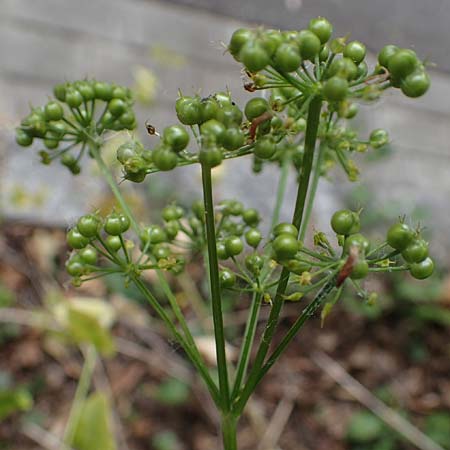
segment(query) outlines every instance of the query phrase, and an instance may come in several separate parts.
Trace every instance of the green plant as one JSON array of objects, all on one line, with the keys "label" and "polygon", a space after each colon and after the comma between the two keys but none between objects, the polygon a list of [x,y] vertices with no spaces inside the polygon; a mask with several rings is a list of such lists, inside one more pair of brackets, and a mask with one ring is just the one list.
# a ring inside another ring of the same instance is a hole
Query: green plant
[{"label": "green plant", "polygon": [[[400,88],[406,96],[416,97],[425,93],[430,82],[424,66],[413,51],[387,46],[380,52],[378,65],[370,72],[365,60],[366,49],[362,43],[341,38],[331,40],[332,26],[325,18],[312,19],[308,30],[290,31],[240,29],[233,34],[228,49],[232,56],[244,65],[248,78],[244,86],[250,92],[266,90],[268,100],[257,97],[251,99],[242,111],[225,91],[205,97],[179,95],[175,108],[180,124],[169,126],[160,134],[148,123],[147,132],[160,138],[152,149],[147,149],[133,136],[117,149],[117,159],[122,166],[124,180],[142,183],[149,174],[198,163],[202,177],[203,199],[186,211],[173,203],[164,210],[160,224],[139,224],[102,156],[102,148],[108,131],[134,130],[137,124],[132,108],[132,97],[128,88],[88,79],[55,86],[53,99],[43,108],[34,108],[17,129],[17,144],[27,147],[37,140],[47,148],[40,151],[42,162],[48,164],[58,159],[74,174],[80,173],[82,157],[86,154],[95,160],[117,200],[117,208],[104,218],[97,211],[84,216],[68,231],[67,242],[73,250],[67,263],[67,270],[76,286],[87,280],[113,274],[122,275],[125,285],[133,285],[145,297],[193,363],[221,414],[223,443],[226,450],[237,449],[236,427],[249,397],[307,320],[323,305],[323,318],[341,295],[344,285],[350,285],[366,298],[371,298],[358,282],[372,272],[408,271],[417,278],[426,278],[434,269],[419,228],[413,230],[403,218],[388,231],[386,241],[373,245],[360,231],[359,212],[345,210],[336,213],[330,222],[337,238],[332,244],[324,232],[315,232],[313,246],[307,246],[304,241],[320,177],[338,163],[352,181],[357,179],[359,172],[352,155],[383,147],[389,142],[385,130],[374,130],[367,139],[361,139],[346,123],[358,113],[357,102],[374,102],[390,87]],[[278,193],[269,233],[265,238],[259,229],[260,213],[236,200],[228,200],[215,205],[213,198],[212,168],[227,160],[247,156],[253,157],[255,174],[267,164],[275,163],[280,166]],[[176,275],[183,271],[187,260],[198,253],[203,254],[208,273],[216,352],[218,383],[214,378],[200,352],[164,273],[171,272]],[[236,368],[227,360],[221,296],[225,289],[237,293],[248,292],[252,298],[240,356]],[[269,353],[284,301],[301,301],[310,294],[313,299],[300,311],[297,319],[276,347]],[[285,190],[287,174],[292,166],[298,175],[298,190],[291,223],[278,223]],[[270,315],[249,371],[261,302],[271,303]],[[148,270],[155,271],[168,304],[159,301],[141,275]],[[193,137],[197,150],[190,150],[189,144]],[[108,343],[99,334],[97,345]]]}]

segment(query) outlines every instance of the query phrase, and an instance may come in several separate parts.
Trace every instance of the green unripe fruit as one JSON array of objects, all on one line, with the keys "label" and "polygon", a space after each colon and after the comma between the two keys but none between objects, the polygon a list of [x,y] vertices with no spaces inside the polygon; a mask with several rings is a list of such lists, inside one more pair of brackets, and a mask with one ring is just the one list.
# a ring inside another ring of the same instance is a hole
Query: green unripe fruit
[{"label": "green unripe fruit", "polygon": [[185,128],[179,125],[174,125],[164,129],[163,134],[163,140],[174,152],[179,152],[185,149],[189,143],[189,135]]},{"label": "green unripe fruit", "polygon": [[78,231],[84,236],[88,238],[92,238],[96,236],[99,230],[100,225],[100,221],[97,216],[92,214],[88,214],[79,218],[77,225]]},{"label": "green unripe fruit", "polygon": [[157,225],[153,225],[143,229],[140,234],[140,238],[144,246],[148,244],[148,243],[153,244],[157,244],[162,243],[167,241],[167,236],[163,228]]},{"label": "green unripe fruit", "polygon": [[273,234],[275,237],[280,235],[283,234],[289,234],[297,238],[298,234],[298,231],[295,225],[288,223],[282,222],[275,226],[273,230]]},{"label": "green unripe fruit", "polygon": [[92,84],[88,82],[82,82],[77,85],[77,89],[80,93],[85,101],[89,101],[94,99],[95,97],[95,93],[94,88]]},{"label": "green unripe fruit", "polygon": [[405,261],[409,263],[420,263],[428,257],[428,243],[422,239],[415,239],[402,251],[402,255]]},{"label": "green unripe fruit", "polygon": [[407,49],[400,49],[389,59],[388,66],[389,71],[393,77],[397,79],[401,79],[412,73],[416,69],[418,65],[418,61],[417,56],[414,51]]},{"label": "green unripe fruit", "polygon": [[200,99],[196,97],[195,98],[189,97],[180,97],[176,102],[176,112],[177,116],[181,123],[188,125],[193,125],[198,124],[202,122],[202,108]]},{"label": "green unripe fruit", "polygon": [[314,60],[321,50],[321,42],[319,38],[316,34],[309,30],[302,30],[299,34],[298,38],[299,48],[300,54],[303,59],[308,60]]},{"label": "green unripe fruit", "polygon": [[217,247],[217,253],[218,259],[223,260],[224,260],[228,259],[230,255],[229,255],[224,242],[222,241],[218,241],[217,244],[216,249]]},{"label": "green unripe fruit", "polygon": [[261,219],[260,218],[259,212],[255,209],[253,208],[249,208],[244,211],[242,216],[245,223],[250,226],[254,226],[258,225]]},{"label": "green unripe fruit", "polygon": [[119,236],[114,236],[108,235],[110,236],[107,236],[105,243],[109,250],[113,252],[117,252],[122,246],[122,244]]},{"label": "green unripe fruit", "polygon": [[219,104],[217,100],[213,97],[207,97],[209,98],[202,99],[200,104],[201,108],[201,114],[202,122],[204,122],[211,119],[216,119],[219,111]]},{"label": "green unripe fruit", "polygon": [[94,90],[95,96],[96,98],[104,101],[108,101],[112,99],[113,95],[113,88],[109,83],[103,82],[95,82],[94,85]]},{"label": "green unripe fruit", "polygon": [[66,85],[64,84],[58,84],[54,86],[53,91],[55,97],[60,101],[65,101],[66,89]]},{"label": "green unripe fruit", "polygon": [[263,159],[269,159],[275,154],[276,150],[276,145],[271,137],[263,137],[258,139],[255,145],[254,149],[254,153],[258,158]]},{"label": "green unripe fruit", "polygon": [[64,114],[64,112],[63,107],[58,103],[53,101],[48,103],[47,104],[44,111],[46,120],[51,121],[56,121],[61,120]]},{"label": "green unripe fruit", "polygon": [[325,98],[329,101],[340,101],[346,98],[348,91],[348,84],[347,80],[338,76],[333,76],[324,83],[323,88],[323,94]]},{"label": "green unripe fruit", "polygon": [[370,243],[368,239],[364,236],[361,234],[357,233],[351,235],[346,238],[344,245],[344,253],[348,253],[352,247],[356,247],[360,252],[361,253],[366,254],[369,252],[370,248]]},{"label": "green unripe fruit", "polygon": [[378,61],[380,65],[384,67],[388,67],[389,62],[392,57],[399,49],[397,46],[393,45],[387,45],[382,48],[378,55]]},{"label": "green unripe fruit", "polygon": [[97,262],[98,256],[97,251],[95,248],[91,247],[84,247],[86,248],[79,250],[78,254],[83,263],[91,265],[95,265]]},{"label": "green unripe fruit", "polygon": [[311,20],[309,24],[309,30],[313,32],[320,40],[322,44],[326,43],[330,38],[333,31],[333,28],[330,22],[326,19],[322,17],[318,17]]},{"label": "green unripe fruit", "polygon": [[283,43],[278,48],[275,53],[274,58],[273,64],[276,69],[281,72],[292,72],[298,69],[301,63],[301,58],[297,44]]},{"label": "green unripe fruit", "polygon": [[200,130],[204,141],[211,143],[211,142],[221,144],[223,136],[226,130],[226,128],[224,124],[215,119],[210,119],[202,124],[200,127]]},{"label": "green unripe fruit", "polygon": [[70,247],[74,249],[81,249],[87,246],[89,242],[89,239],[84,236],[80,233],[76,227],[69,230],[69,231],[67,235],[67,242]]},{"label": "green unripe fruit", "polygon": [[153,247],[152,252],[153,256],[159,261],[159,260],[168,258],[171,254],[170,249],[167,245],[163,243],[164,244],[158,244]]},{"label": "green unripe fruit", "polygon": [[400,86],[403,93],[405,95],[412,98],[416,98],[421,96],[425,94],[428,90],[430,86],[430,78],[428,74],[423,70],[417,70],[407,76],[401,81]]},{"label": "green unripe fruit", "polygon": [[225,247],[228,254],[228,255],[232,256],[236,256],[240,254],[243,250],[244,247],[242,242],[240,238],[236,236],[230,236],[225,239]]},{"label": "green unripe fruit", "polygon": [[254,34],[252,30],[242,28],[235,31],[232,36],[229,44],[228,48],[232,56],[233,56],[237,59],[239,53],[244,45],[248,42],[254,38]]},{"label": "green unripe fruit", "polygon": [[252,228],[245,233],[245,239],[248,245],[254,248],[258,246],[262,239],[262,236],[259,230]]},{"label": "green unripe fruit", "polygon": [[208,148],[202,148],[199,153],[199,159],[200,163],[208,167],[212,168],[217,166],[221,164],[223,157],[222,151],[216,146]]},{"label": "green unripe fruit", "polygon": [[388,134],[385,130],[381,129],[377,129],[372,131],[369,138],[369,142],[372,147],[376,149],[384,146],[389,142],[389,138]]},{"label": "green unripe fruit", "polygon": [[360,223],[358,214],[357,214],[352,211],[344,209],[335,212],[331,219],[331,226],[333,230],[336,234],[343,235],[347,235],[356,233],[359,231]]},{"label": "green unripe fruit", "polygon": [[78,108],[83,102],[83,98],[79,91],[75,89],[69,88],[71,89],[67,89],[65,99],[65,101],[69,107],[74,108]]},{"label": "green unripe fruit", "polygon": [[275,253],[276,259],[281,260],[290,259],[294,257],[299,249],[299,245],[297,239],[291,234],[284,233],[277,236],[272,243],[272,247]]},{"label": "green unripe fruit", "polygon": [[235,127],[226,129],[222,136],[222,144],[225,149],[230,150],[235,150],[243,146],[245,142],[245,136],[241,129]]},{"label": "green unripe fruit", "polygon": [[173,169],[177,166],[178,162],[178,158],[176,153],[169,149],[164,148],[155,149],[152,153],[152,160],[154,164],[159,170],[164,171],[169,171]]},{"label": "green unripe fruit", "polygon": [[411,264],[410,269],[410,274],[415,278],[420,280],[425,279],[429,277],[433,274],[434,270],[434,263],[432,259],[428,257],[427,258],[422,261],[422,262]]},{"label": "green unripe fruit", "polygon": [[363,61],[366,55],[366,49],[365,45],[358,41],[352,41],[347,44],[344,49],[343,54],[344,57],[348,57],[350,59],[356,64],[358,64]]},{"label": "green unripe fruit", "polygon": [[366,277],[368,275],[369,271],[369,266],[366,260],[362,259],[358,259],[354,265],[350,276],[353,279],[362,279]]},{"label": "green unripe fruit", "polygon": [[16,140],[17,144],[21,146],[26,147],[30,146],[33,142],[33,137],[31,136],[25,131],[21,129],[17,129],[16,132]]},{"label": "green unripe fruit", "polygon": [[183,217],[184,213],[183,209],[179,206],[175,205],[169,205],[164,208],[162,212],[162,216],[163,220],[167,222],[180,219]]},{"label": "green unripe fruit", "polygon": [[387,233],[387,243],[393,248],[399,251],[403,251],[411,242],[414,238],[414,231],[405,223],[400,222],[395,224],[390,227]]},{"label": "green unripe fruit", "polygon": [[249,41],[244,44],[239,53],[239,59],[250,72],[257,72],[265,68],[270,62],[270,57],[268,53],[262,45],[256,41]]},{"label": "green unripe fruit", "polygon": [[84,274],[85,270],[85,266],[84,265],[80,260],[76,259],[72,260],[71,258],[66,264],[66,270],[69,275],[73,277],[78,277]]},{"label": "green unripe fruit", "polygon": [[108,104],[108,111],[113,115],[111,116],[117,117],[121,116],[125,111],[127,107],[125,101],[119,98],[113,98]]},{"label": "green unripe fruit", "polygon": [[329,77],[338,76],[345,79],[350,80],[356,79],[358,76],[358,68],[352,60],[348,58],[342,58],[340,59],[335,59],[331,64],[326,74]]},{"label": "green unripe fruit", "polygon": [[177,235],[180,229],[180,226],[178,222],[173,220],[169,222],[167,222],[164,226],[164,230],[169,240],[174,240]]},{"label": "green unripe fruit", "polygon": [[236,275],[231,271],[227,269],[224,269],[219,272],[219,276],[220,284],[222,288],[227,289],[231,288],[235,285],[236,281]]},{"label": "green unripe fruit", "polygon": [[242,122],[243,116],[242,112],[237,105],[227,105],[222,107],[217,111],[216,115],[216,119],[220,122],[225,125],[226,128],[239,126]]},{"label": "green unripe fruit", "polygon": [[259,274],[260,271],[263,266],[264,262],[263,258],[259,255],[255,253],[256,254],[251,254],[246,257],[245,260],[245,265],[248,270],[253,274],[255,275]]},{"label": "green unripe fruit", "polygon": [[114,213],[107,216],[104,223],[104,229],[106,233],[113,236],[117,236],[121,234],[122,232],[122,224],[121,217],[117,214]]},{"label": "green unripe fruit", "polygon": [[255,97],[248,101],[244,109],[245,115],[249,121],[251,121],[256,118],[260,116],[269,110],[269,105],[267,101],[263,98],[259,97]]}]

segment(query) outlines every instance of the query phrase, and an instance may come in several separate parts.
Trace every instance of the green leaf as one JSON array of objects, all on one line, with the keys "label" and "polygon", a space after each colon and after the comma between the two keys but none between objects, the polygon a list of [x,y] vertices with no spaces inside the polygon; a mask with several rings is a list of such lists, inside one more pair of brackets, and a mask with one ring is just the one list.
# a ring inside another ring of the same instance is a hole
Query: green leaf
[{"label": "green leaf", "polygon": [[117,450],[113,435],[111,424],[111,411],[108,399],[104,394],[97,392],[89,397],[84,404],[80,415],[80,419],[76,427],[73,440],[72,445],[76,450]]},{"label": "green leaf", "polygon": [[152,444],[155,450],[177,450],[181,448],[180,443],[175,433],[171,431],[163,431],[156,434],[152,439]]},{"label": "green leaf", "polygon": [[6,390],[0,391],[0,421],[3,420],[12,414],[18,411],[27,411],[31,409],[33,405],[33,400],[31,395],[26,389],[20,388],[12,390]]},{"label": "green leaf", "polygon": [[0,282],[0,308],[4,307],[8,307],[12,305],[15,301],[15,294],[10,290],[2,284]]},{"label": "green leaf", "polygon": [[444,412],[438,412],[429,416],[426,420],[425,427],[425,431],[428,436],[433,440],[447,449],[450,449],[450,413]]},{"label": "green leaf", "polygon": [[156,393],[156,399],[165,404],[173,406],[183,404],[188,400],[190,392],[189,386],[185,383],[175,378],[171,378],[166,381],[160,385]]},{"label": "green leaf", "polygon": [[85,313],[73,308],[69,308],[68,315],[68,326],[69,332],[73,339],[78,343],[92,343],[100,353],[105,356],[110,356],[114,354],[115,349],[112,337],[108,329],[101,326],[98,319],[89,314]]},{"label": "green leaf", "polygon": [[382,436],[384,428],[384,426],[381,420],[371,413],[367,411],[362,411],[352,415],[347,431],[347,438],[351,441],[357,443],[366,443],[374,441]]}]

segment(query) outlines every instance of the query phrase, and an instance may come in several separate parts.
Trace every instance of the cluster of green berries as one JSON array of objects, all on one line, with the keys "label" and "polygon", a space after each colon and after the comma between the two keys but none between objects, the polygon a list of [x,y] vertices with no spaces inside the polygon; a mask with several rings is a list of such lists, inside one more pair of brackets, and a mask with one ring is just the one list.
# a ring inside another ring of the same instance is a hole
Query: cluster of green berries
[{"label": "cluster of green berries", "polygon": [[[238,256],[246,252],[244,263],[245,268],[252,277],[258,276],[265,262],[265,258],[256,251],[262,240],[262,234],[258,227],[260,223],[261,219],[259,212],[253,208],[244,208],[243,204],[236,200],[225,200],[219,204],[218,208],[219,212],[217,228],[217,253],[219,261],[234,260]],[[220,272],[220,278],[222,287],[227,288],[233,287],[236,281],[236,274],[229,268],[222,268]],[[245,243],[251,251],[245,252]]]},{"label": "cluster of green berries", "polygon": [[402,221],[400,221],[390,227],[387,233],[387,243],[398,252],[400,252],[403,259],[408,265],[409,271],[412,276],[417,279],[424,279],[430,277],[434,271],[434,261],[428,256],[429,252],[428,243],[420,236],[420,232],[414,230]]},{"label": "cluster of green berries", "polygon": [[[423,95],[429,87],[429,79],[423,65],[412,50],[400,49],[392,45],[385,46],[379,54],[379,64],[370,75],[366,60],[366,45],[356,40],[347,42],[347,38],[337,38],[330,40],[333,28],[329,21],[321,16],[311,20],[307,29],[295,31],[237,29],[232,35],[228,48],[232,56],[246,68],[253,83],[253,89],[273,88],[282,81],[294,84],[297,91],[309,95],[320,95],[331,104],[335,106],[341,117],[352,118],[357,112],[357,107],[349,102],[341,104],[350,97],[371,100],[378,98],[382,90],[389,86],[400,87],[405,95],[415,97]],[[389,72],[389,77],[378,77],[386,68]],[[274,74],[273,70],[281,76]]]},{"label": "cluster of green berries", "polygon": [[[139,237],[141,256],[133,263],[132,252],[134,246],[133,241],[125,239],[124,234],[130,229],[130,220],[125,214],[113,212],[104,218],[95,213],[82,216],[74,227],[67,232],[67,244],[74,250],[66,264],[67,272],[78,282],[83,281],[82,276],[98,273],[110,273],[112,268],[105,269],[96,265],[99,253],[122,272],[138,274],[143,270],[157,268],[170,271],[176,274],[184,270],[185,262],[184,256],[175,251],[174,241],[180,229],[177,218],[168,221],[162,226],[156,224],[143,227],[140,232]],[[163,216],[167,218],[171,210],[175,210],[177,217],[182,218],[183,210],[177,206],[169,206],[163,211]]]},{"label": "cluster of green berries", "polygon": [[[88,214],[80,217],[76,225],[69,230],[66,237],[67,243],[74,251],[66,264],[67,272],[73,277],[79,279],[82,275],[87,275],[97,270],[98,249],[97,245],[100,244],[103,249],[107,254],[114,255],[121,249],[124,244],[122,236],[130,227],[130,222],[127,216],[119,213],[113,212],[104,219],[98,213]],[[101,234],[105,234],[104,238]]]},{"label": "cluster of green berries", "polygon": [[364,258],[370,250],[371,246],[370,242],[366,237],[359,233],[360,225],[359,214],[349,210],[340,210],[333,214],[331,221],[331,226],[334,232],[343,238],[343,247],[344,253],[349,251],[351,247],[356,247],[359,252],[357,264],[360,270],[361,278],[365,277],[369,270],[369,264],[382,265],[387,265],[388,272],[391,263],[390,258],[400,253],[410,273],[414,278],[421,279],[425,279],[432,275],[434,268],[434,262],[428,255],[428,243],[420,237],[420,232],[415,231],[409,226],[401,221],[391,226],[387,232],[386,243],[395,250],[383,258],[377,257],[365,260]]},{"label": "cluster of green berries", "polygon": [[[117,151],[117,158],[123,167],[125,178],[135,182],[142,182],[147,174],[157,171],[169,171],[180,165],[198,162],[209,167],[214,167],[220,164],[224,158],[237,156],[240,150],[252,152],[257,160],[274,159],[275,154],[284,150],[278,144],[286,134],[296,133],[300,127],[300,122],[295,124],[291,121],[285,124],[281,118],[273,111],[269,102],[261,97],[253,98],[248,101],[243,112],[231,99],[229,94],[220,92],[206,98],[182,96],[176,101],[176,111],[178,118],[183,125],[173,125],[164,129],[160,136],[160,141],[152,150],[148,150],[135,140],[124,143]],[[185,126],[189,126],[197,139],[199,151],[195,153],[188,151],[190,135]],[[305,124],[301,123],[304,130]]]},{"label": "cluster of green berries", "polygon": [[[41,140],[45,148],[40,151],[41,160],[45,164],[50,164],[53,160],[57,159],[73,173],[77,175],[80,171],[79,162],[85,151],[86,145],[107,130],[113,130],[118,131],[126,129],[131,130],[136,127],[136,120],[132,108],[133,101],[130,90],[121,86],[94,80],[83,80],[70,83],[59,84],[54,87],[54,98],[42,107],[33,107],[29,115],[22,120],[20,125],[16,130],[16,142],[23,147],[31,146],[36,139]],[[103,111],[96,111],[96,105],[104,104]]]},{"label": "cluster of green berries", "polygon": [[324,18],[311,19],[308,30],[296,31],[260,30],[238,29],[232,35],[228,48],[232,56],[244,65],[249,72],[258,72],[270,66],[281,72],[295,72],[304,60],[315,61],[316,57],[327,60],[329,50],[325,45],[330,38],[333,30],[332,25]]},{"label": "cluster of green berries", "polygon": [[413,50],[400,48],[394,45],[387,45],[378,53],[378,62],[381,70],[388,71],[391,84],[395,87],[400,89],[406,96],[414,98],[419,97],[425,94],[429,88],[430,84],[430,79],[425,69],[424,65],[419,59]]}]

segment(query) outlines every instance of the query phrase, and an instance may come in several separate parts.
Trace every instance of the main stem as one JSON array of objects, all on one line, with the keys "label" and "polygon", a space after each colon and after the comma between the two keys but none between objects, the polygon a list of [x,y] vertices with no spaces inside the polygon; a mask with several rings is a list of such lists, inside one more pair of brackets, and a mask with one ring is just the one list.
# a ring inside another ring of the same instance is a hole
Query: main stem
[{"label": "main stem", "polygon": [[[237,397],[233,410],[236,415],[240,415],[248,399],[260,380],[259,373],[264,363],[265,358],[269,350],[270,346],[278,321],[279,316],[284,302],[284,295],[288,284],[290,273],[286,268],[283,268],[280,277],[272,307],[251,372],[240,396]],[[292,222],[298,230],[301,228],[302,220],[312,167],[320,118],[322,103],[321,97],[314,97],[310,103],[308,111],[307,125],[305,135],[305,148],[296,201]]]},{"label": "main stem", "polygon": [[237,419],[233,416],[229,414],[226,414],[222,416],[221,428],[223,445],[224,450],[237,450]]},{"label": "main stem", "polygon": [[132,226],[138,236],[140,232],[140,228],[133,214],[125,200],[122,195],[109,169],[105,163],[100,153],[99,145],[95,142],[89,143],[89,147],[91,152],[108,184],[115,197],[119,203],[123,211],[129,218]]},{"label": "main stem", "polygon": [[230,400],[228,374],[225,347],[225,342],[220,288],[219,271],[216,242],[215,222],[212,189],[212,183],[211,168],[202,163],[202,178],[205,214],[206,234],[210,281],[211,298],[215,339],[217,364],[219,381],[219,386],[222,411],[226,414],[230,409]]},{"label": "main stem", "polygon": [[63,442],[71,447],[73,441],[76,429],[81,416],[82,408],[88,394],[91,383],[92,376],[96,365],[97,355],[95,348],[93,346],[89,346],[84,353],[84,363],[75,394],[64,434]]}]

